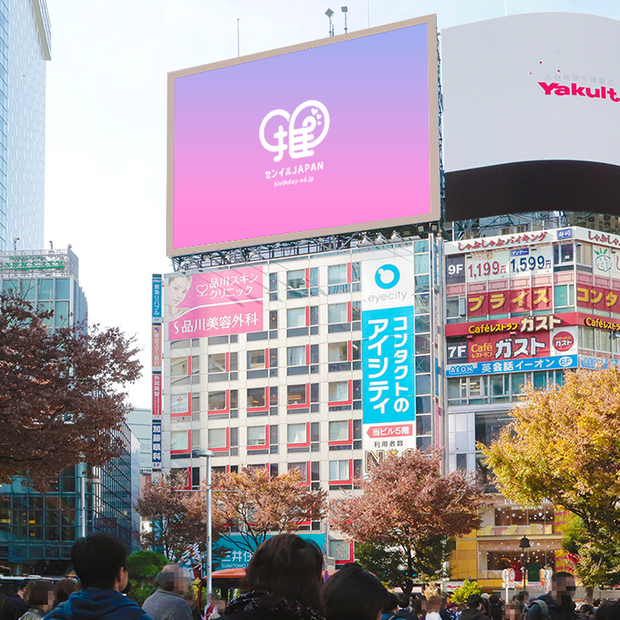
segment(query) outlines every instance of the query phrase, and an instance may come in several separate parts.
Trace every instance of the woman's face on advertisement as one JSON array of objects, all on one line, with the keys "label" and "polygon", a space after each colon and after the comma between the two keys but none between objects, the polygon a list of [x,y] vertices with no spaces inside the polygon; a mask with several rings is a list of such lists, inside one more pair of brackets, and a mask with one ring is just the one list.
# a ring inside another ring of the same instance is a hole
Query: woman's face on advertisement
[{"label": "woman's face on advertisement", "polygon": [[174,307],[178,306],[184,299],[189,289],[191,281],[189,277],[178,277],[172,279],[170,282],[169,292],[170,298],[170,305]]}]

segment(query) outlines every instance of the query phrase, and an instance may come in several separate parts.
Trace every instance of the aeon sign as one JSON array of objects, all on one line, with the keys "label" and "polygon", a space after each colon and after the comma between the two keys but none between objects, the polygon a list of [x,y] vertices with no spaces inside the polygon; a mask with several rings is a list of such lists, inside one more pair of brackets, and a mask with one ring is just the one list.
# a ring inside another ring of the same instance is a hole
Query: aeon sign
[{"label": "aeon sign", "polygon": [[[262,146],[268,151],[276,154],[273,161],[278,162],[282,160],[285,151],[287,151],[291,159],[300,159],[314,155],[314,148],[322,142],[328,133],[330,125],[330,117],[326,106],[317,100],[307,100],[299,105],[292,114],[282,109],[277,109],[270,112],[263,118],[259,131],[259,138]],[[284,121],[277,125],[277,130],[272,133],[267,127],[270,121],[276,117]]]}]

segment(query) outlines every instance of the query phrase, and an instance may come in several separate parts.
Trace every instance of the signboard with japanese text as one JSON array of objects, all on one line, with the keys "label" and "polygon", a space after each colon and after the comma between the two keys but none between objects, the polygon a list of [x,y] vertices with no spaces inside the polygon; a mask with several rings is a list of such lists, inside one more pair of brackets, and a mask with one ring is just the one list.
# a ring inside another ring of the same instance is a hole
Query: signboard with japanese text
[{"label": "signboard with japanese text", "polygon": [[160,322],[159,324],[153,324],[152,329],[152,371],[161,371],[162,361],[162,326]]},{"label": "signboard with japanese text", "polygon": [[162,380],[161,374],[157,373],[152,373],[152,414],[153,418],[161,418],[162,412]]},{"label": "signboard with japanese text", "polygon": [[486,20],[442,29],[442,80],[445,132],[446,218],[452,220],[534,211],[571,211],[590,210],[594,199],[597,213],[620,214],[620,156],[617,146],[620,141],[620,124],[616,121],[620,97],[620,69],[616,60],[620,55],[620,21],[598,16],[565,12],[536,12]]},{"label": "signboard with japanese text", "polygon": [[212,336],[262,331],[264,315],[263,305],[264,289],[263,267],[255,266],[188,275],[175,274],[167,278],[165,315],[169,340],[178,340]]},{"label": "signboard with japanese text", "polygon": [[175,395],[171,396],[171,400],[170,411],[171,415],[185,415],[190,413],[190,394],[183,394],[181,395]]},{"label": "signboard with japanese text", "polygon": [[542,357],[530,359],[489,362],[481,362],[450,365],[446,366],[446,377],[456,377],[518,372],[574,368],[578,366],[578,355],[563,355],[552,357]]},{"label": "signboard with japanese text", "polygon": [[553,246],[545,245],[473,253],[467,255],[465,270],[466,282],[504,280],[508,277],[513,278],[520,276],[539,275],[547,275],[553,273]]},{"label": "signboard with japanese text", "polygon": [[153,470],[160,470],[162,467],[162,424],[160,420],[159,421],[153,420],[152,425],[152,466]]},{"label": "signboard with japanese text", "polygon": [[439,220],[439,178],[437,82],[436,16],[432,15],[171,73],[168,80],[168,214],[167,255],[172,256],[323,235]]},{"label": "signboard with japanese text", "polygon": [[376,252],[370,260],[362,261],[362,340],[363,402],[363,445],[365,452],[401,454],[406,450],[415,447],[415,383],[413,253],[411,246],[389,251]]},{"label": "signboard with japanese text", "polygon": [[162,318],[163,281],[162,276],[158,274],[153,274],[152,279],[152,322],[161,322]]}]

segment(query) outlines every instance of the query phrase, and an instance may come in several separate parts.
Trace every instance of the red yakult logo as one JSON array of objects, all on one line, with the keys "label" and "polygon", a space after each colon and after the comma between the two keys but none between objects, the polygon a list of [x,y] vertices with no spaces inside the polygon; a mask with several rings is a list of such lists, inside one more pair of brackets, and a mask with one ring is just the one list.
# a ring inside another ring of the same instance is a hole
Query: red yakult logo
[{"label": "red yakult logo", "polygon": [[569,85],[565,85],[554,82],[550,83],[544,82],[537,82],[544,91],[545,95],[570,96],[574,96],[603,99],[608,99],[614,102],[620,102],[620,97],[614,88],[603,86],[598,88],[594,88],[583,86],[579,86],[574,82]]}]

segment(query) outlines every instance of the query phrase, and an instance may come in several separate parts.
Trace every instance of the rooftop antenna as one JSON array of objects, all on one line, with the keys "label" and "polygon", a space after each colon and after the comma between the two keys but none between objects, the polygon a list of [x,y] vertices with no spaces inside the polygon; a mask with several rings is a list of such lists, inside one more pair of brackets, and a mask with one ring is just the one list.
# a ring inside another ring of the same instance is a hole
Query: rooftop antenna
[{"label": "rooftop antenna", "polygon": [[329,20],[329,35],[327,35],[331,37],[334,36],[334,28],[332,18],[333,14],[334,16],[334,11],[332,11],[329,7],[325,13]]},{"label": "rooftop antenna", "polygon": [[341,9],[344,15],[344,33],[346,34],[348,31],[348,24],[347,20],[348,16],[348,7],[346,6],[342,6]]},{"label": "rooftop antenna", "polygon": [[21,240],[19,237],[14,237],[13,240],[13,245],[14,251],[17,251],[17,242]]},{"label": "rooftop antenna", "polygon": [[507,4],[507,0],[504,0],[505,14],[506,17],[508,14]]},{"label": "rooftop antenna", "polygon": [[371,27],[370,26],[369,7],[369,0],[366,0],[366,4],[367,20],[367,28]]},{"label": "rooftop antenna", "polygon": [[53,250],[53,241],[51,240],[49,241],[50,249],[51,250]]},{"label": "rooftop antenna", "polygon": [[238,17],[237,22],[237,52],[238,58],[240,55],[240,20]]}]

